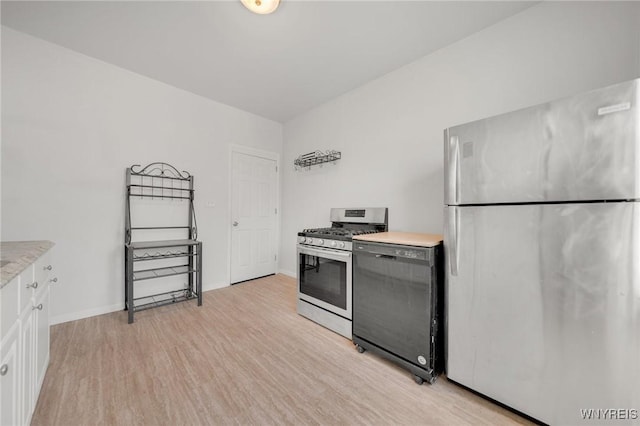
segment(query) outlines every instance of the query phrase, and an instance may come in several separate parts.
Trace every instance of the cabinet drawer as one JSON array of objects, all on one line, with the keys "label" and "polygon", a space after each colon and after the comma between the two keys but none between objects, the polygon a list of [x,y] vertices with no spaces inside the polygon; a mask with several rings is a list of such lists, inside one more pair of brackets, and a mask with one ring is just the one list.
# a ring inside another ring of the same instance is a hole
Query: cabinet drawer
[{"label": "cabinet drawer", "polygon": [[54,269],[51,261],[52,259],[51,250],[49,250],[40,257],[34,264],[35,281],[39,284],[35,290],[35,297],[39,297],[40,293],[49,286],[50,282],[49,281],[53,275]]},{"label": "cabinet drawer", "polygon": [[33,265],[29,265],[19,276],[20,277],[19,288],[19,309],[18,314],[22,313],[26,307],[30,304],[33,293],[32,287],[34,283],[34,269]]},{"label": "cabinet drawer", "polygon": [[0,291],[0,339],[5,337],[18,318],[19,312],[19,291],[20,277],[18,276],[5,285]]}]

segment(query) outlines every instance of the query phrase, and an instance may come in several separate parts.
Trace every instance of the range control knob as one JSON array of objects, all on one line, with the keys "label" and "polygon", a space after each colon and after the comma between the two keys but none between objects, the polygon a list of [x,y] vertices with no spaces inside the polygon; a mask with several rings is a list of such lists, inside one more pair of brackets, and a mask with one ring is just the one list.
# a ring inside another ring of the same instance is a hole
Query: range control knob
[{"label": "range control knob", "polygon": [[313,243],[313,238],[306,238],[306,243],[311,244]]},{"label": "range control knob", "polygon": [[324,240],[320,239],[317,241],[318,245],[322,245],[324,244]]},{"label": "range control knob", "polygon": [[345,243],[343,242],[339,242],[338,244],[339,248],[343,248],[345,247]]},{"label": "range control knob", "polygon": [[298,242],[303,243],[305,242],[306,238],[302,236],[301,236],[299,237],[298,238]]},{"label": "range control knob", "polygon": [[332,241],[331,243],[331,247],[336,247],[337,244],[336,241]]}]

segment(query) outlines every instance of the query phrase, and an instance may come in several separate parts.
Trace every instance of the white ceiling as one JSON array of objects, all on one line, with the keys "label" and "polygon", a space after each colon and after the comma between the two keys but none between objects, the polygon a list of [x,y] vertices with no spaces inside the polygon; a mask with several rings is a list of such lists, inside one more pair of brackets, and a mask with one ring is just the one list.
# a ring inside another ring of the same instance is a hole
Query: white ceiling
[{"label": "white ceiling", "polygon": [[250,13],[238,1],[125,1],[121,2],[77,1],[1,1],[2,24],[104,61],[220,102],[278,121],[283,122],[328,100],[532,6],[537,2],[477,1],[323,1],[283,0],[275,13],[263,16]]}]

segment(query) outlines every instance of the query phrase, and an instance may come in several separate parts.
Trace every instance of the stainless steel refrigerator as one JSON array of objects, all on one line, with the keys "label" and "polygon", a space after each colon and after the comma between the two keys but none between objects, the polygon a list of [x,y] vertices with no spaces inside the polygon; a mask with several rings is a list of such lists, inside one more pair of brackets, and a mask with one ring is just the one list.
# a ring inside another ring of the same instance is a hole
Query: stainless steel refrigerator
[{"label": "stainless steel refrigerator", "polygon": [[445,253],[447,374],[448,378],[543,422],[551,424],[640,424],[640,106],[640,83],[639,79],[445,130]]}]

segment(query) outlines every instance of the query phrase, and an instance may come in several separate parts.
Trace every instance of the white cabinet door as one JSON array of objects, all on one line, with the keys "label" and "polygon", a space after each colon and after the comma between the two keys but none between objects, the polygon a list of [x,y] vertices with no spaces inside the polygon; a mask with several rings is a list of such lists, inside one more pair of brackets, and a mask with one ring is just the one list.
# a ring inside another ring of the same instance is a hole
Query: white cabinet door
[{"label": "white cabinet door", "polygon": [[[50,293],[49,286],[46,286],[36,301],[35,320],[35,390],[34,395],[39,395],[40,391],[49,362],[50,335],[49,320],[49,307]],[[37,396],[34,400],[34,404],[37,403]]]},{"label": "white cabinet door", "polygon": [[21,348],[20,353],[21,377],[21,396],[20,419],[20,424],[28,424],[33,410],[34,380],[35,367],[34,358],[35,328],[35,324],[34,320],[35,316],[32,312],[30,304],[22,315],[20,320],[21,326]]},{"label": "white cabinet door", "polygon": [[19,354],[19,328],[16,322],[14,327],[7,334],[0,344],[0,425],[16,425],[20,423],[19,414],[21,390],[20,387],[20,374],[18,366]]}]

